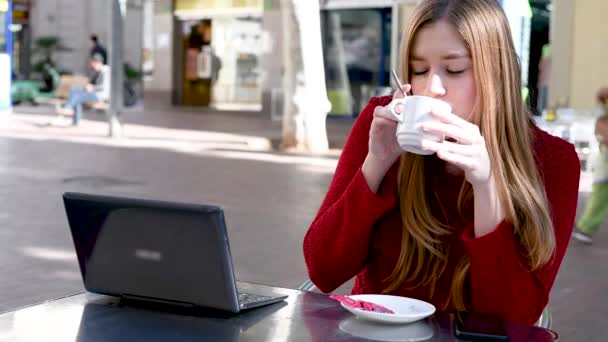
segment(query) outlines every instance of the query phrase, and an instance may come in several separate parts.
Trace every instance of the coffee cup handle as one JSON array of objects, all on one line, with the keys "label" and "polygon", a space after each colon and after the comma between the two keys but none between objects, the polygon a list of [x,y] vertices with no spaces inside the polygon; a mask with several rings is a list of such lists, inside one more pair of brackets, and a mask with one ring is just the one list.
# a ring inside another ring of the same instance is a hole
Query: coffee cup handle
[{"label": "coffee cup handle", "polygon": [[403,118],[402,113],[398,113],[395,111],[395,107],[398,105],[402,105],[406,102],[402,99],[394,99],[389,105],[389,110],[392,115],[396,118],[398,122],[403,122]]}]

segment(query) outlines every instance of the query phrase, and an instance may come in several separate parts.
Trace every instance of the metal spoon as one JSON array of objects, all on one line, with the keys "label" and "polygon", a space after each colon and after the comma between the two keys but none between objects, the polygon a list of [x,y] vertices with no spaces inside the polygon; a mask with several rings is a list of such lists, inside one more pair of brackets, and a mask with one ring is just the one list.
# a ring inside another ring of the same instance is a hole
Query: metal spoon
[{"label": "metal spoon", "polygon": [[407,96],[404,90],[403,91],[403,86],[396,73],[394,69],[391,69],[391,73],[395,82],[396,82],[400,91],[405,98]]}]

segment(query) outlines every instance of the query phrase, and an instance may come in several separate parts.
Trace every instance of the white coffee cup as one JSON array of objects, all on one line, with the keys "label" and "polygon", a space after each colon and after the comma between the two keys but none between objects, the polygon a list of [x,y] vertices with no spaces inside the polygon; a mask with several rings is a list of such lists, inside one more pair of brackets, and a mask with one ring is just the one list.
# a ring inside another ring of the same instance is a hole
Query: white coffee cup
[{"label": "white coffee cup", "polygon": [[[396,134],[399,144],[404,151],[422,155],[429,155],[433,153],[432,151],[423,150],[421,147],[421,140],[426,139],[438,142],[443,142],[443,136],[441,136],[423,131],[422,124],[431,121],[439,121],[430,113],[434,111],[441,113],[451,113],[451,105],[441,100],[425,96],[407,96],[407,97],[395,99],[389,104],[389,109],[391,113],[399,122],[397,127]],[[396,106],[401,106],[401,113],[396,112]]]}]

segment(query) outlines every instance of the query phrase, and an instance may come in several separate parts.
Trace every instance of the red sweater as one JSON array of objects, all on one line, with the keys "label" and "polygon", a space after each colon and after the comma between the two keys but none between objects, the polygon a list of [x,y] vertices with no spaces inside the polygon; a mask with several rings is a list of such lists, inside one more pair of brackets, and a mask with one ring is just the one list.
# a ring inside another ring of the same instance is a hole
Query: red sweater
[{"label": "red sweater", "polygon": [[[462,214],[457,207],[457,200],[463,177],[447,174],[442,161],[433,155],[429,161],[440,166],[430,168],[442,172],[435,186],[441,189],[441,204],[430,202],[436,218],[444,217],[444,221],[454,232],[445,239],[450,246],[447,267],[438,281],[433,297],[426,288],[407,289],[407,285],[391,294],[427,300],[440,309],[448,298],[455,267],[461,255],[466,252],[470,259],[469,277],[465,285],[468,310],[499,315],[509,322],[534,323],[548,302],[548,296],[567,247],[573,227],[577,203],[580,172],[580,162],[572,144],[533,127],[534,137],[533,148],[537,164],[544,181],[556,237],[556,251],[553,259],[545,266],[533,272],[526,271],[520,262],[520,255],[511,224],[504,220],[493,232],[478,238],[473,237],[473,200],[466,204]],[[397,181],[398,161],[386,174],[376,194],[371,192],[361,172],[361,167],[368,152],[369,132],[375,106],[389,104],[391,97],[379,97],[371,99],[355,123],[345,145],[333,179],[318,213],[304,239],[303,250],[310,278],[323,292],[331,292],[356,275],[352,294],[381,293],[386,285],[383,281],[393,270],[400,253],[402,221],[398,204]]]}]

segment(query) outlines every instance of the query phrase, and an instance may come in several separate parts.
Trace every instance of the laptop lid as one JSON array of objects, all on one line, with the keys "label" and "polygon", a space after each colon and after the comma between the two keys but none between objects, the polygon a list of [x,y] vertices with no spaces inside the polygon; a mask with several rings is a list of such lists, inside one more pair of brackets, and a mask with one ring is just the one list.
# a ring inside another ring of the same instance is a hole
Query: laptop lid
[{"label": "laptop lid", "polygon": [[76,193],[64,193],[63,198],[68,220],[85,288],[90,292],[177,304],[194,305],[234,312],[239,312],[239,304],[223,210],[219,206],[201,205]]}]

